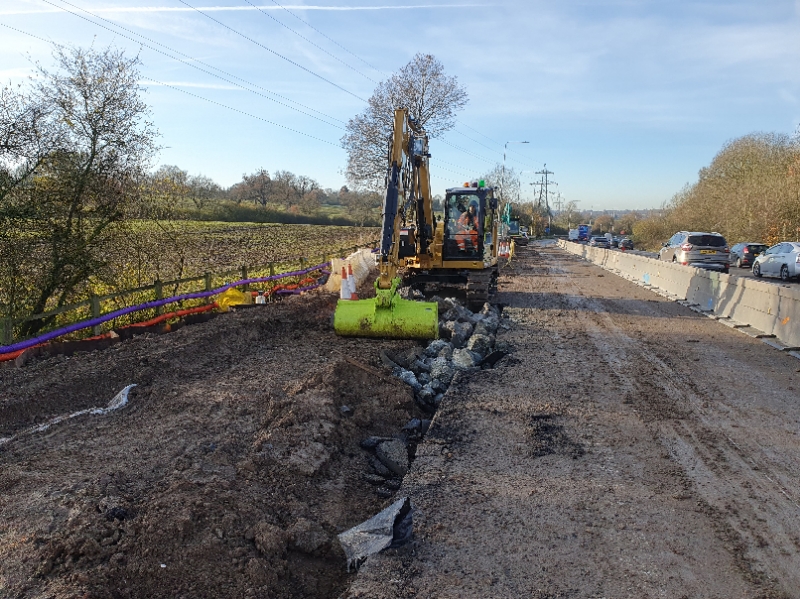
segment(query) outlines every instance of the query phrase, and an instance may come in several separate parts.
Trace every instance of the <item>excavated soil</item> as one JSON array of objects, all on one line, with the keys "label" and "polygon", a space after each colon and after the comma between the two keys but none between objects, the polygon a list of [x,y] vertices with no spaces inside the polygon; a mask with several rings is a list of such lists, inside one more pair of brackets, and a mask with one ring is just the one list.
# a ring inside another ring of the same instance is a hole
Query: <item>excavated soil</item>
[{"label": "excavated soil", "polygon": [[[358,442],[369,435],[395,436],[411,417],[421,417],[409,389],[381,368],[380,351],[406,349],[415,342],[336,338],[329,323],[336,299],[328,294],[313,294],[230,314],[162,336],[134,338],[103,351],[35,360],[22,369],[0,369],[0,438],[16,437],[0,446],[0,597],[147,598],[337,597],[350,580],[336,534],[367,519],[391,503],[391,488],[377,488],[365,480],[368,457]],[[126,407],[107,414],[85,414],[34,432],[31,428],[62,415],[105,405],[128,384],[135,384]]]},{"label": "excavated soil", "polygon": [[336,534],[370,517],[393,501],[387,488],[376,489],[365,478],[368,457],[358,444],[367,435],[394,436],[417,411],[410,390],[381,369],[380,352],[408,349],[414,343],[335,338],[329,325],[334,299],[318,294],[229,315],[161,337],[137,338],[96,354],[35,360],[25,368],[0,370],[0,437],[9,437],[56,416],[107,403],[122,387],[135,382],[128,407],[108,414],[84,415],[0,444],[0,597],[165,597],[390,598],[713,598],[780,599],[800,597],[800,361],[550,246],[531,245],[502,271],[498,296],[510,325],[496,340],[515,350],[490,369],[456,375],[395,497],[409,496],[415,508],[413,542],[367,558],[357,576],[347,574]]}]

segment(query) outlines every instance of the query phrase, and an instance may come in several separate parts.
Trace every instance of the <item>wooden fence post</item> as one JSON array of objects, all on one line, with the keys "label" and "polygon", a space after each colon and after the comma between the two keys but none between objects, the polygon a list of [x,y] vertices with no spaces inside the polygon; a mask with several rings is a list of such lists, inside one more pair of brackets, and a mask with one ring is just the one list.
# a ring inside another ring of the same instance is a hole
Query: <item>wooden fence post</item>
[{"label": "wooden fence post", "polygon": [[[242,265],[241,270],[241,279],[244,280],[248,279],[248,271],[247,266]],[[245,284],[244,286],[243,284],[243,291],[247,292],[248,290],[249,292],[249,284]]]},{"label": "wooden fence post", "polygon": [[[101,308],[100,297],[93,294],[90,299],[91,299],[91,307],[92,319],[101,317]],[[102,332],[102,325],[95,325],[93,328],[93,335],[100,335]]]},{"label": "wooden fence post", "polygon": [[271,277],[275,276],[275,264],[272,262],[270,262],[269,265],[269,276]]},{"label": "wooden fence post", "polygon": [[12,318],[4,318],[0,324],[0,345],[10,345],[12,341]]},{"label": "wooden fence post", "polygon": [[306,259],[303,257],[301,257],[300,260],[300,269],[301,271],[305,269]]},{"label": "wooden fence post", "polygon": [[[156,279],[154,282],[155,300],[157,301],[163,299],[163,285],[160,280]],[[156,314],[159,315],[163,312],[163,306],[157,306],[156,309]]]}]

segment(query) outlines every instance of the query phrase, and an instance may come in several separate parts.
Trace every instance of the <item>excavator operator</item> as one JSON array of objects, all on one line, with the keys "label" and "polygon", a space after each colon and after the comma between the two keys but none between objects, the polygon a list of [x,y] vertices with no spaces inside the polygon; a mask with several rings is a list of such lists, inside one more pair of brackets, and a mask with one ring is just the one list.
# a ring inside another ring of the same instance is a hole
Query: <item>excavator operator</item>
[{"label": "excavator operator", "polygon": [[472,253],[477,252],[478,246],[478,217],[477,210],[478,206],[476,200],[472,200],[469,205],[468,209],[461,214],[457,221],[457,231],[455,236],[460,250],[464,252],[468,252]]}]

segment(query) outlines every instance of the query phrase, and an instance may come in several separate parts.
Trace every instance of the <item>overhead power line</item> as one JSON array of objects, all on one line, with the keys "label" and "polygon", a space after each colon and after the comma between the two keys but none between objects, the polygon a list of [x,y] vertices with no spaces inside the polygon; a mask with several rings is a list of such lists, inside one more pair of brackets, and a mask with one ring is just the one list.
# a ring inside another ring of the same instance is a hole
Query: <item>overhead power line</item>
[{"label": "overhead power line", "polygon": [[[456,123],[474,132],[490,141],[498,146],[498,150],[502,146],[506,152],[512,152],[521,156],[525,156],[525,155],[512,149],[506,148],[503,143],[498,142],[475,129],[456,119]],[[453,131],[482,146],[493,151],[499,151],[492,148],[490,148],[484,144],[472,138],[461,132],[454,129]],[[526,163],[509,157],[509,160],[523,166],[526,166],[532,169],[535,168],[532,164]]]},{"label": "overhead power line", "polygon": [[270,124],[321,142],[338,148],[342,147],[337,143],[331,142],[315,136],[303,132],[247,112],[193,93],[181,88],[166,83],[153,80],[153,82],[163,86],[168,87],[194,97],[227,109],[262,121]]},{"label": "overhead power line", "polygon": [[446,145],[462,152],[490,164],[494,162],[493,161],[484,157],[480,156],[453,144],[448,142],[440,138],[436,140]]},{"label": "overhead power line", "polygon": [[[54,4],[49,0],[41,0],[56,8],[79,18],[149,49],[204,73],[262,97],[266,99],[337,128],[344,129],[339,125],[332,123],[312,114],[263,94],[198,66],[200,64],[242,82],[254,88],[260,89],[274,96],[295,104],[305,109],[316,113],[330,120],[335,121],[344,125],[343,121],[281,95],[216,67],[133,31],[88,11],[65,0],[56,0],[90,15],[94,18],[108,23],[113,27],[129,33],[141,39],[134,39],[95,21],[61,6]],[[184,60],[140,41],[144,40],[168,50],[178,56],[185,57],[189,60]]]},{"label": "overhead power line", "polygon": [[382,75],[384,75],[383,71],[375,67],[368,62],[364,60],[359,56],[346,48],[331,38],[315,27],[287,8],[280,4],[275,0],[270,0],[276,5],[315,31],[323,37],[331,42],[366,65]]},{"label": "overhead power line", "polygon": [[245,1],[267,17],[293,33],[316,48],[365,78],[374,83],[379,83],[362,72],[323,48],[304,36],[299,32],[288,26],[248,0]]},{"label": "overhead power line", "polygon": [[[300,131],[270,120],[227,105],[194,93],[188,91],[167,83],[152,79],[153,83],[167,87],[218,106],[250,117],[315,140],[339,148],[339,144]],[[42,41],[64,48],[64,45],[41,37],[0,22],[0,25],[17,32]]]},{"label": "overhead power line", "polygon": [[[333,82],[309,70],[288,58],[274,51],[255,40],[209,15],[205,13],[201,10],[193,6],[184,0],[178,0],[178,1],[208,18],[245,39],[284,59],[294,65],[308,72],[353,96],[365,102],[368,101]],[[440,140],[443,143],[469,155],[475,157],[488,163],[492,163],[494,161],[479,156],[453,144]],[[464,136],[474,142],[476,141],[467,136]],[[277,5],[280,6],[275,0],[272,1]],[[302,37],[314,45],[317,46],[304,37]],[[245,0],[252,6],[249,0]],[[259,9],[262,13],[265,11]],[[320,31],[319,34],[324,35]],[[462,132],[461,135],[465,135]],[[301,21],[306,22],[301,19]]]},{"label": "overhead power line", "polygon": [[208,14],[190,4],[184,0],[177,0],[181,3],[223,27],[278,57],[298,68],[350,95],[366,103],[367,100],[350,91],[336,83],[309,69],[248,36],[229,26]]}]

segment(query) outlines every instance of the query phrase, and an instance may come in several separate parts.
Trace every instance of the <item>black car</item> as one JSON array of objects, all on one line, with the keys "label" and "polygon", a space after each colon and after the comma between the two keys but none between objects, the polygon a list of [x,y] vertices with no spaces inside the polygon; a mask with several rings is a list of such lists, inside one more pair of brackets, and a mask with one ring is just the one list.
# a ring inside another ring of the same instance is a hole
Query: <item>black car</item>
[{"label": "black car", "polygon": [[627,238],[624,238],[619,241],[618,245],[619,249],[632,250],[634,249],[633,241]]},{"label": "black car", "polygon": [[765,251],[768,247],[766,244],[753,242],[744,242],[733,245],[730,250],[730,257],[731,261],[735,266],[740,268],[752,266],[757,256]]}]

